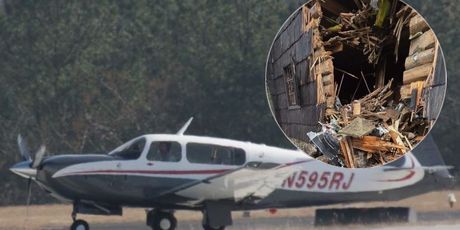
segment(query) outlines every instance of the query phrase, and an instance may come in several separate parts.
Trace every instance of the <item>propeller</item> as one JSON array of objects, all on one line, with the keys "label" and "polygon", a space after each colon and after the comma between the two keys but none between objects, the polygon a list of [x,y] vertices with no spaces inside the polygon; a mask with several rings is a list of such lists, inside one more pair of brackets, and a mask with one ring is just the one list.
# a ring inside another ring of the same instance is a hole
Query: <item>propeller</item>
[{"label": "propeller", "polygon": [[27,144],[24,140],[20,134],[19,134],[17,138],[18,145],[22,159],[26,161],[30,161],[32,160],[28,148]]},{"label": "propeller", "polygon": [[39,149],[32,156],[26,142],[19,133],[17,139],[18,145],[21,157],[24,162],[20,162],[11,168],[12,171],[22,176],[27,178],[27,189],[26,212],[26,217],[24,221],[24,226],[28,219],[29,207],[31,201],[32,187],[32,180],[35,178],[37,169],[41,164],[45,155],[46,149],[45,145],[41,145]]},{"label": "propeller", "polygon": [[39,149],[35,154],[34,160],[32,162],[31,167],[35,169],[39,167],[43,159],[46,149],[47,148],[43,145],[41,145]]},{"label": "propeller", "polygon": [[29,161],[31,162],[30,167],[33,169],[37,169],[40,165],[43,160],[46,151],[46,147],[42,144],[39,149],[33,154],[33,158],[31,155],[26,142],[19,133],[17,140],[18,144],[18,145],[22,159],[25,161]]}]

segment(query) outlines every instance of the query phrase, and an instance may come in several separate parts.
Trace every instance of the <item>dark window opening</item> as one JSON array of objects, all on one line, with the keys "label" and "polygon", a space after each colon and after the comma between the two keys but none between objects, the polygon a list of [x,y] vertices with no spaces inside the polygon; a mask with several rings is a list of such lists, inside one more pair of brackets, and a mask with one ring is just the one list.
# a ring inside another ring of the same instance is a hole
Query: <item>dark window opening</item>
[{"label": "dark window opening", "polygon": [[[408,31],[404,30],[399,44],[398,57],[394,55],[394,46],[390,45],[382,51],[379,62],[371,65],[368,61],[368,56],[363,54],[361,50],[355,48],[349,47],[345,45],[343,51],[339,52],[333,54],[334,74],[337,87],[337,94],[342,104],[350,104],[354,100],[360,99],[376,89],[383,86],[393,79],[392,87],[395,93],[394,96],[397,101],[399,92],[398,87],[402,85],[403,81],[403,74],[405,69],[404,64],[409,52],[409,36]],[[381,82],[379,85],[379,78]]]},{"label": "dark window opening", "polygon": [[181,149],[181,145],[177,142],[162,141],[160,142],[152,142],[147,156],[147,159],[151,161],[175,162],[179,162],[181,160],[182,156]]},{"label": "dark window opening", "polygon": [[243,149],[231,147],[214,145],[206,144],[192,143],[188,143],[186,149],[187,147],[187,159],[192,163],[210,164],[231,165],[243,165],[245,162],[245,152]]},{"label": "dark window opening", "polygon": [[295,72],[295,67],[294,63],[290,64],[284,68],[284,76],[286,91],[288,103],[288,109],[296,109],[300,108],[300,103],[299,88]]},{"label": "dark window opening", "polygon": [[126,147],[120,150],[113,153],[112,152],[112,156],[120,158],[127,160],[131,160],[138,159],[143,151],[146,142],[145,138],[142,138],[135,141]]}]

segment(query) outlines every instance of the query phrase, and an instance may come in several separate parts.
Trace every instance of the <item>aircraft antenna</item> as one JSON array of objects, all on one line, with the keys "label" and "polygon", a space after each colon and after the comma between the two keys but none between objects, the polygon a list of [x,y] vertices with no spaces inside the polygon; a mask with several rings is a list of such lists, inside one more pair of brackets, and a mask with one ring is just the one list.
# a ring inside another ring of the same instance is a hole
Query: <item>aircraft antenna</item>
[{"label": "aircraft antenna", "polygon": [[193,119],[193,117],[190,117],[189,119],[177,133],[177,135],[183,135],[191,123]]}]

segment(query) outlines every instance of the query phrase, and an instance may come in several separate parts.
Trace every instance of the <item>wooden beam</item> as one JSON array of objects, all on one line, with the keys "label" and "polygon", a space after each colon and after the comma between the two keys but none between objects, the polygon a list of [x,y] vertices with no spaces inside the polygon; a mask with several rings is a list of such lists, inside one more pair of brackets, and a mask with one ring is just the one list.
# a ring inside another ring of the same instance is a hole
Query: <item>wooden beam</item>
[{"label": "wooden beam", "polygon": [[352,145],[354,148],[373,153],[374,152],[384,151],[383,152],[389,151],[393,148],[398,149],[405,149],[405,146],[396,144],[382,140],[378,137],[372,136],[364,136],[360,138],[352,138]]},{"label": "wooden beam", "polygon": [[429,63],[424,65],[413,68],[404,72],[403,77],[403,83],[404,85],[409,83],[417,81],[424,80],[429,76],[432,70],[432,63]]},{"label": "wooden beam", "polygon": [[413,36],[420,32],[422,32],[422,33],[428,30],[429,30],[429,26],[420,14],[417,14],[417,15],[411,18],[409,24],[410,35]]},{"label": "wooden beam", "polygon": [[435,48],[433,48],[419,52],[417,52],[406,58],[405,62],[405,66],[406,70],[412,69],[413,68],[424,64],[431,63],[434,61],[435,52]]},{"label": "wooden beam", "polygon": [[411,43],[409,51],[409,55],[412,55],[417,52],[423,51],[427,49],[432,48],[435,46],[436,39],[435,35],[432,30],[429,30],[427,31],[418,37],[412,40]]}]

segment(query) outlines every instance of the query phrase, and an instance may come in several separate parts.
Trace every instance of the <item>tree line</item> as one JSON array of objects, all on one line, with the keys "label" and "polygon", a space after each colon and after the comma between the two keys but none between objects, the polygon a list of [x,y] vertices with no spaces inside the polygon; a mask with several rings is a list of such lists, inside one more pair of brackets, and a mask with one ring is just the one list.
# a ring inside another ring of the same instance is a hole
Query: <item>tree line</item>
[{"label": "tree line", "polygon": [[[9,172],[8,168],[20,159],[15,139],[20,132],[28,139],[33,152],[41,143],[47,144],[47,155],[70,153],[105,153],[131,138],[147,133],[175,133],[190,116],[196,117],[187,133],[237,139],[285,147],[292,147],[278,128],[271,115],[266,100],[264,81],[265,61],[273,38],[284,21],[304,1],[260,0],[206,0],[72,1],[0,0],[0,130],[0,205],[25,203],[26,182]],[[431,1],[408,1],[425,15],[439,37],[446,56],[449,75],[448,96],[440,120],[432,132],[447,162],[459,162],[454,150],[459,146],[456,141],[460,122],[460,102],[456,100],[460,88],[455,65],[459,61],[458,48],[459,5],[447,0]],[[54,201],[35,186],[33,190],[32,202],[37,203]]]}]

